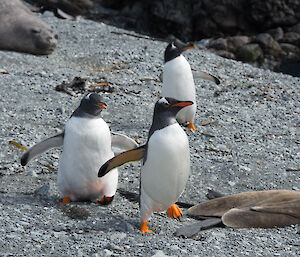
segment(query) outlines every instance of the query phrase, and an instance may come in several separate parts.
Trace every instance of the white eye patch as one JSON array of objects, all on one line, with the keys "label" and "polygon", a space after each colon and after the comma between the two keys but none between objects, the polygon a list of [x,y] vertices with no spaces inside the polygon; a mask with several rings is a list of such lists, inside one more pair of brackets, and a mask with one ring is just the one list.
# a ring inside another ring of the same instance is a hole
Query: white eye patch
[{"label": "white eye patch", "polygon": [[171,47],[173,49],[177,48],[176,47],[174,44],[174,42],[172,42]]},{"label": "white eye patch", "polygon": [[91,93],[89,93],[89,94],[85,96],[85,99],[89,100],[90,98]]},{"label": "white eye patch", "polygon": [[169,104],[169,103],[164,96],[163,98],[162,98],[157,102],[160,104],[164,103]]}]

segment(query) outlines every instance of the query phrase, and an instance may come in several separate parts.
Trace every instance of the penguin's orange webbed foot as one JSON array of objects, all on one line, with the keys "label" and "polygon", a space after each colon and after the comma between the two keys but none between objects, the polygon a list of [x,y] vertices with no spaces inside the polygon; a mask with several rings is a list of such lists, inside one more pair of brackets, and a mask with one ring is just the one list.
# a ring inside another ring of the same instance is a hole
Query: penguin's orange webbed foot
[{"label": "penguin's orange webbed foot", "polygon": [[193,123],[188,123],[190,124],[186,127],[190,130],[196,131],[196,129]]},{"label": "penguin's orange webbed foot", "polygon": [[167,209],[167,213],[169,217],[177,219],[180,219],[181,218],[183,214],[181,210],[177,205],[174,204],[172,205]]},{"label": "penguin's orange webbed foot", "polygon": [[64,205],[71,203],[71,201],[70,197],[64,197],[61,203],[59,204]]},{"label": "penguin's orange webbed foot", "polygon": [[142,234],[149,233],[153,233],[153,231],[148,228],[148,222],[142,222],[141,224],[141,228],[140,229],[142,233]]},{"label": "penguin's orange webbed foot", "polygon": [[111,203],[113,201],[114,197],[114,196],[109,197],[105,196],[103,196],[103,197],[95,203],[102,205],[107,205]]}]

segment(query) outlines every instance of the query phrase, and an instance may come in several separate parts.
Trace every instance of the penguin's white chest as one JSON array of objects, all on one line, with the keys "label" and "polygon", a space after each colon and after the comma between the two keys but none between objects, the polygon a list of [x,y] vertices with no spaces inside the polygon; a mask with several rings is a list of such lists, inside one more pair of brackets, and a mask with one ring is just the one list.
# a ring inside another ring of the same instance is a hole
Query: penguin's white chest
[{"label": "penguin's white chest", "polygon": [[66,123],[63,150],[60,159],[58,175],[58,185],[64,196],[69,196],[72,201],[83,199],[92,199],[97,198],[104,194],[108,196],[110,194],[114,195],[117,185],[117,181],[118,177],[117,170],[113,170],[112,174],[108,174],[102,178],[98,178],[97,173],[102,164],[114,156],[114,155],[111,149],[111,137],[109,128],[103,119],[99,118],[95,119],[73,117]]},{"label": "penguin's white chest", "polygon": [[142,169],[141,178],[141,197],[149,208],[152,204],[153,211],[158,211],[166,209],[178,199],[185,187],[190,171],[190,158],[188,138],[178,123],[176,123],[153,133],[148,142],[147,159]]},{"label": "penguin's white chest", "polygon": [[196,102],[195,87],[192,72],[189,64],[184,56],[180,55],[172,60],[165,63],[163,69],[163,83],[161,95],[164,97],[171,97],[181,101],[193,101],[194,103],[193,105],[186,107],[179,111],[176,117],[179,122],[182,123],[187,122],[185,121],[193,122],[196,110]]}]

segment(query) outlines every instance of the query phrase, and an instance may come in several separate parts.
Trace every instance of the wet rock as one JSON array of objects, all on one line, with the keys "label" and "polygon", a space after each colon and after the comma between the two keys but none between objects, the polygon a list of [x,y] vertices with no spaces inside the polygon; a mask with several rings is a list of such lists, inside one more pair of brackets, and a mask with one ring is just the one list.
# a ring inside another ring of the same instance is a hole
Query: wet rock
[{"label": "wet rock", "polygon": [[278,41],[282,39],[284,35],[284,32],[282,28],[280,27],[277,28],[268,30],[266,32],[271,35],[274,39],[274,40]]},{"label": "wet rock", "polygon": [[227,50],[227,39],[223,38],[219,38],[215,40],[212,40],[209,45],[210,48],[213,48],[217,50]]},{"label": "wet rock", "polygon": [[287,54],[292,53],[298,55],[300,55],[300,48],[292,44],[286,43],[280,43],[280,45],[283,51]]},{"label": "wet rock", "polygon": [[229,59],[236,59],[236,57],[234,53],[224,50],[217,50],[213,52],[217,53],[216,54],[222,57]]},{"label": "wet rock", "polygon": [[70,217],[72,219],[86,220],[90,215],[90,213],[84,208],[76,206],[70,206],[72,207],[67,207],[63,209],[63,215],[66,216]]},{"label": "wet rock", "polygon": [[300,34],[300,22],[295,25],[289,28],[288,29],[289,32],[295,32]]},{"label": "wet rock", "polygon": [[274,40],[272,36],[270,34],[266,33],[260,33],[262,34],[258,34],[255,38],[255,42],[259,43],[265,53],[269,55],[278,56],[282,51],[282,50],[278,42]]},{"label": "wet rock", "polygon": [[281,42],[286,43],[296,44],[295,43],[300,40],[300,34],[296,32],[288,32],[286,33],[285,33],[283,38],[279,41]]},{"label": "wet rock", "polygon": [[237,54],[237,58],[242,61],[249,62],[254,62],[262,58],[263,56],[263,52],[259,44],[251,43],[253,44],[249,44],[245,45],[238,50]]},{"label": "wet rock", "polygon": [[245,45],[250,43],[251,42],[251,38],[247,36],[232,36],[234,37],[229,37],[227,40],[227,50],[234,52],[235,52],[241,47]]}]

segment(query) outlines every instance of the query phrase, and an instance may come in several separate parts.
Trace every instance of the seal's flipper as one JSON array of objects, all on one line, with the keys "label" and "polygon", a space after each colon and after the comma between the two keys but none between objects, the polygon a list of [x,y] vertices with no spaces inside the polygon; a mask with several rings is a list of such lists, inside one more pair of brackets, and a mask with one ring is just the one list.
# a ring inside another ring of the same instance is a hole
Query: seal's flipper
[{"label": "seal's flipper", "polygon": [[112,151],[113,151],[115,155],[117,155],[125,151],[131,150],[137,148],[138,146],[138,145],[135,140],[134,140],[127,136],[119,133],[113,132],[111,132],[111,139]]},{"label": "seal's flipper", "polygon": [[222,217],[222,221],[225,225],[229,227],[240,228],[274,228],[283,227],[291,225],[300,224],[300,219],[287,214],[265,212],[255,211],[250,208],[246,208],[242,209],[234,208],[225,213]]},{"label": "seal's flipper", "polygon": [[195,71],[197,72],[193,72],[194,78],[196,79],[198,78],[211,81],[217,84],[220,84],[220,80],[216,77],[206,72],[200,71]]},{"label": "seal's flipper", "polygon": [[21,165],[24,166],[32,159],[38,155],[39,155],[47,150],[55,147],[59,147],[63,145],[64,133],[64,132],[44,140],[38,143],[32,147],[22,155],[21,160]]},{"label": "seal's flipper", "polygon": [[178,236],[191,237],[196,234],[200,232],[202,230],[208,229],[212,227],[218,226],[222,224],[221,218],[211,218],[209,219],[203,220],[192,224],[181,227],[178,229],[176,231],[175,235]]},{"label": "seal's flipper", "polygon": [[292,216],[299,219],[299,223],[300,221],[300,199],[296,199],[292,200],[284,202],[275,202],[272,204],[261,206],[257,206],[251,207],[251,210],[254,211],[266,213],[274,213],[288,215]]},{"label": "seal's flipper", "polygon": [[144,156],[146,144],[135,149],[124,152],[107,161],[107,162],[103,164],[99,170],[98,175],[98,177],[101,177],[108,173],[111,170],[124,164],[125,163],[133,161],[137,161],[141,160]]},{"label": "seal's flipper", "polygon": [[284,190],[268,190],[264,191],[245,192],[228,196],[221,197],[196,205],[192,207],[188,210],[188,214],[192,216],[200,216],[221,217],[225,213],[231,209],[236,208],[241,208],[257,206],[264,206],[269,205],[273,203],[280,203],[284,201],[289,201],[295,199],[299,199],[300,195],[300,191]]},{"label": "seal's flipper", "polygon": [[212,189],[208,189],[208,194],[207,192],[206,197],[210,200],[222,197],[226,196],[225,195],[219,192]]}]

